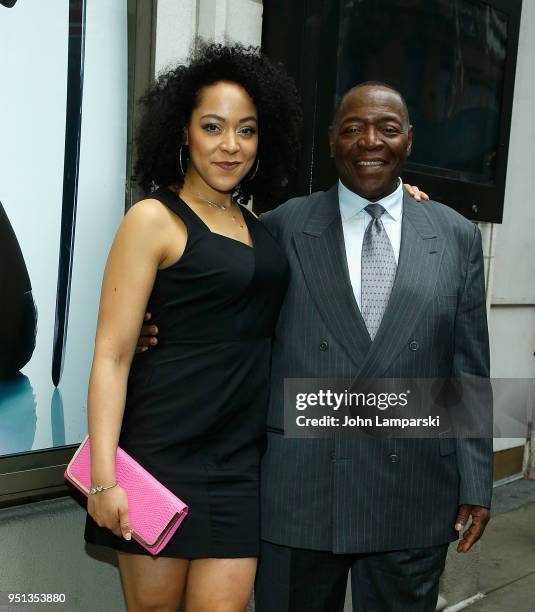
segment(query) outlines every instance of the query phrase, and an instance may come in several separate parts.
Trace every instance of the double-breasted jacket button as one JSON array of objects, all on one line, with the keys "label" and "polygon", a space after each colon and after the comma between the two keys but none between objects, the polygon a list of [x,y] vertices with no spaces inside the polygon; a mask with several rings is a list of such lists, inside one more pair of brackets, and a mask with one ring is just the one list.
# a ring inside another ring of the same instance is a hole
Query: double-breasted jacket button
[{"label": "double-breasted jacket button", "polygon": [[328,342],[324,340],[319,345],[319,349],[322,351],[326,351],[328,348]]},{"label": "double-breasted jacket button", "polygon": [[396,463],[399,461],[399,457],[397,454],[393,453],[389,455],[389,458],[392,463]]},{"label": "double-breasted jacket button", "polygon": [[409,343],[409,349],[412,351],[417,351],[419,348],[419,343],[416,341],[414,340]]}]

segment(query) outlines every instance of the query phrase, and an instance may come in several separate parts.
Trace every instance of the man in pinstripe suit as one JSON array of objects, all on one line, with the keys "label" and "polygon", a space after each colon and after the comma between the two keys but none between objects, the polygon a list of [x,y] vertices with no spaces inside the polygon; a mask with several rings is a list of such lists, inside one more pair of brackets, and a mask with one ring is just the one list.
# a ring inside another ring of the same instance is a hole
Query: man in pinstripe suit
[{"label": "man in pinstripe suit", "polygon": [[[353,610],[371,612],[434,611],[448,543],[456,539],[470,516],[474,522],[457,547],[465,553],[480,536],[488,520],[492,486],[492,440],[368,438],[298,439],[284,436],[283,382],[285,378],[439,378],[490,375],[481,240],[478,228],[451,209],[433,201],[420,206],[402,190],[399,178],[413,142],[406,104],[398,91],[377,83],[357,86],[344,96],[330,131],[330,143],[341,181],[329,190],[292,200],[261,218],[284,247],[291,266],[291,281],[278,324],[274,345],[267,448],[262,465],[262,551],[256,587],[256,612],[334,612],[342,610],[348,573],[352,576]],[[362,315],[361,259],[363,241],[371,216],[363,209],[372,202],[381,204],[381,227],[386,231],[396,261],[395,280],[378,329],[372,335]]]}]

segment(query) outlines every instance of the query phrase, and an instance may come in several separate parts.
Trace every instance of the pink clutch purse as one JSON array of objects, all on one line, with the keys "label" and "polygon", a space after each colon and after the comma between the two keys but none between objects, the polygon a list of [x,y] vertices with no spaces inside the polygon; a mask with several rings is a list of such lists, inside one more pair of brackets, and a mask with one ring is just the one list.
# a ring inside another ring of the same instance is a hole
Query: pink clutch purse
[{"label": "pink clutch purse", "polygon": [[[124,488],[128,495],[129,515],[133,538],[153,555],[158,554],[166,545],[188,513],[188,506],[164,486],[121,448],[117,448],[116,459],[116,478],[119,485]],[[67,467],[63,477],[88,497],[91,484],[90,436],[86,436]]]}]

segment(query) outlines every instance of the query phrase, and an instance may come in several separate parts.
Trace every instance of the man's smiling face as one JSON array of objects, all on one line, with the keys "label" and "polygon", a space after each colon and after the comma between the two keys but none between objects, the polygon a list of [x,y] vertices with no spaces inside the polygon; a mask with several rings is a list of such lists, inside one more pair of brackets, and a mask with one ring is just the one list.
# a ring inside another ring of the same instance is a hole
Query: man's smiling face
[{"label": "man's smiling face", "polygon": [[412,145],[412,132],[406,108],[401,98],[395,91],[381,85],[365,85],[350,90],[343,99],[333,125],[329,131],[330,145],[341,181],[348,189],[369,200],[377,200],[393,192],[397,186],[397,179],[403,170]]}]

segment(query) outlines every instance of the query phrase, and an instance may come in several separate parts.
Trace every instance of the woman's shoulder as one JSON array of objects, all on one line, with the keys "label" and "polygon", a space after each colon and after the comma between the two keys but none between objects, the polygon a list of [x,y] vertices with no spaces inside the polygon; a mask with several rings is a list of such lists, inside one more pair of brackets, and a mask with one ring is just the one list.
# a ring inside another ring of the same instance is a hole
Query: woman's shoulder
[{"label": "woman's shoulder", "polygon": [[160,220],[166,216],[168,208],[158,199],[150,197],[141,200],[132,205],[128,210],[126,214],[134,217],[140,220],[144,220],[148,222]]},{"label": "woman's shoulder", "polygon": [[154,198],[147,198],[137,202],[129,208],[125,216],[123,223],[133,228],[140,228],[146,231],[147,229],[162,230],[169,226],[169,222],[174,216],[169,208],[162,202],[158,199]]},{"label": "woman's shoulder", "polygon": [[115,250],[122,250],[128,254],[132,261],[138,261],[137,257],[153,259],[157,265],[170,257],[175,259],[176,252],[181,249],[187,238],[187,231],[182,221],[157,199],[153,198],[148,198],[135,203],[127,212],[117,233],[115,244]]},{"label": "woman's shoulder", "polygon": [[183,226],[183,223],[161,202],[157,199],[153,198],[147,198],[139,201],[129,208],[124,217],[119,232],[121,235],[126,236],[137,243],[147,241],[146,247],[150,248],[148,243],[153,243],[157,245],[168,242],[176,233],[177,225]]}]

